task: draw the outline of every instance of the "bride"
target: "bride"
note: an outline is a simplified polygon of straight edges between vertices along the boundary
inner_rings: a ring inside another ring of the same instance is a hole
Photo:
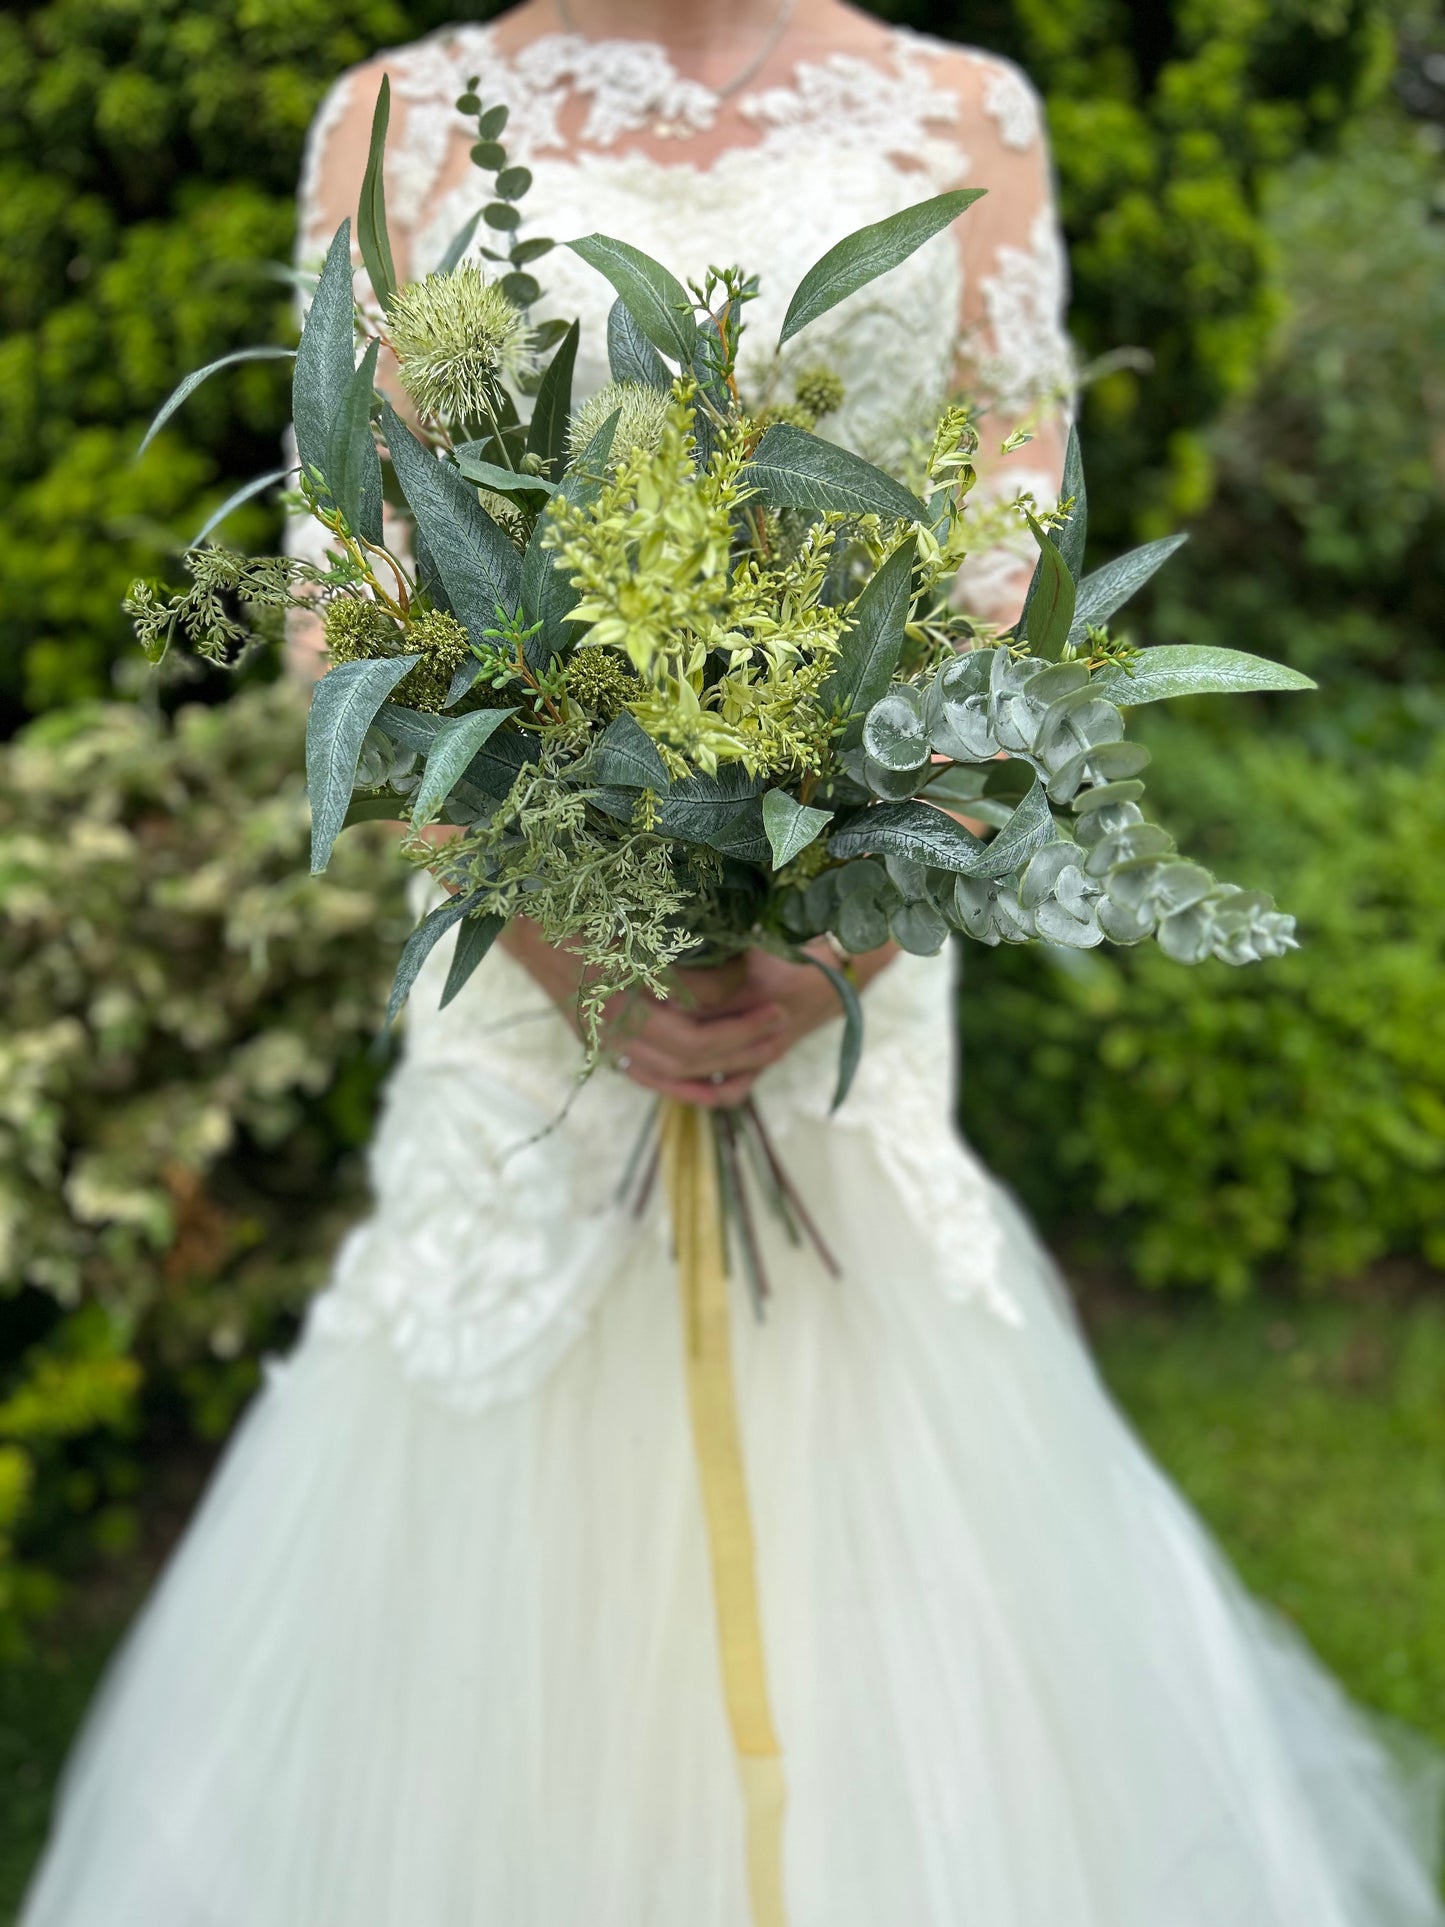
[[[619,1209],[616,1184],[653,1093],[731,1105],[751,1090],[844,1259],[840,1280],[785,1244],[769,1253],[776,1291],[764,1325],[736,1305],[733,1341],[769,1684],[787,1769],[786,1920],[804,1927],[1441,1927],[1430,1869],[1439,1788],[1430,1765],[1377,1736],[1292,1638],[1250,1603],[1105,1396],[1034,1236],[950,1129],[950,973],[939,959],[867,958],[869,1043],[852,1097],[829,1121],[834,1008],[821,974],[755,955],[714,997],[652,1007],[545,1138],[576,1079],[570,960],[522,933],[440,1011],[446,956],[432,953],[374,1146],[375,1215],[349,1238],[294,1356],[273,1367],[179,1553],[111,1674],[68,1770],[53,1838],[22,1915],[23,1927],[745,1927],[752,1914],[663,1212]],[[436,262],[475,204],[459,93],[509,106],[508,147],[536,175],[527,215],[539,234],[620,234],[684,276],[736,260],[763,277],[751,339],[762,342],[804,268],[846,231],[962,181],[989,193],[954,229],[820,323],[786,381],[825,361],[846,390],[828,431],[877,459],[898,455],[951,383],[961,340],[972,386],[990,393],[989,446],[1032,411],[1037,433],[987,478],[996,495],[1058,493],[1063,271],[1036,95],[1005,62],[886,27],[834,0],[530,0],[489,27],[455,27],[344,76],[314,125],[303,186],[301,256],[313,260],[356,201],[379,76],[392,79],[392,229],[414,275]],[[555,311],[583,315],[582,390],[602,384],[608,288],[565,249],[538,265]],[[1005,546],[971,564],[959,593],[981,614],[1015,614],[1028,564]]]

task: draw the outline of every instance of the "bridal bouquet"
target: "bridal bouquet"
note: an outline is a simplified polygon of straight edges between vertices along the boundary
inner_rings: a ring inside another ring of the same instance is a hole
[[[295,352],[296,500],[326,531],[327,563],[232,554],[199,538],[186,557],[193,587],[169,599],[138,582],[126,605],[153,658],[178,634],[211,660],[230,661],[297,607],[320,615],[329,662],[311,706],[306,755],[317,872],[348,822],[403,817],[409,849],[452,893],[409,937],[395,979],[394,1012],[441,934],[460,924],[443,1000],[454,998],[512,916],[524,915],[583,960],[580,1023],[595,1062],[603,1005],[633,986],[666,995],[669,969],[763,946],[826,970],[846,1010],[838,1100],[858,1060],[862,1018],[845,960],[892,939],[910,952],[935,953],[955,930],[981,943],[1158,944],[1179,962],[1260,960],[1293,946],[1293,923],[1266,896],[1216,881],[1141,810],[1148,750],[1126,738],[1127,709],[1194,692],[1310,687],[1296,672],[1235,650],[1129,647],[1107,625],[1183,538],[1153,543],[1083,576],[1086,492],[1075,438],[1058,509],[1020,503],[1040,555],[1021,619],[1001,634],[952,609],[948,589],[974,538],[968,503],[979,433],[967,408],[947,408],[909,475],[889,474],[815,432],[843,396],[826,367],[796,373],[786,402],[739,392],[738,345],[756,283],[730,268],[687,286],[625,241],[598,234],[568,243],[616,289],[606,333],[612,383],[576,406],[570,389],[580,327],[529,318],[542,290],[532,271],[555,244],[518,235],[530,175],[502,147],[507,109],[462,96],[494,192],[433,274],[399,283],[388,243],[381,171],[388,106],[383,82],[356,229],[375,302],[354,301],[350,222],[336,232]],[[806,272],[788,307],[778,346],[952,222],[978,195],[959,190],[849,235]],[[384,348],[411,403],[406,421],[376,387]],[[460,832],[442,846],[423,834],[438,821]],[[182,383],[155,426],[211,371]],[[462,260],[484,225],[483,267]]]

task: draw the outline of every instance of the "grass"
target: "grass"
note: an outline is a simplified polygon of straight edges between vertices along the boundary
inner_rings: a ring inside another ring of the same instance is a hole
[[[1085,1308],[1104,1373],[1145,1440],[1208,1521],[1250,1585],[1289,1614],[1357,1697],[1445,1741],[1445,1299],[1374,1293],[1355,1302],[1281,1305],[1278,1300],[1233,1307],[1090,1291]],[[0,1922],[11,1922],[42,1835],[50,1792],[71,1732],[146,1575],[139,1571],[75,1602],[32,1658],[0,1669]]]

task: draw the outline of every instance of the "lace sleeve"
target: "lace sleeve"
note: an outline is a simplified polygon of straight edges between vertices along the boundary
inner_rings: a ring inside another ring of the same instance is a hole
[[[956,67],[972,161],[968,182],[988,191],[960,222],[964,262],[961,388],[983,407],[977,500],[982,516],[1025,493],[1050,506],[1057,501],[1072,403],[1072,354],[1064,325],[1068,268],[1056,214],[1052,173],[1040,98],[1020,70],[995,57],[969,54]],[[1035,546],[1025,527],[972,555],[960,573],[955,600],[982,618],[1007,622],[1017,616],[1035,559]],[[999,448],[1018,429],[1030,431],[1033,438],[1005,457]]]

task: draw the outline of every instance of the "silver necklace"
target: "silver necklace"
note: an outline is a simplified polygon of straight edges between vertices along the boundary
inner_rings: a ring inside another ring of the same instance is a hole
[[[707,88],[707,92],[720,102],[737,93],[760,71],[780,43],[791,21],[797,0],[781,0],[774,16],[759,46],[740,71],[721,86]],[[556,0],[558,14],[567,32],[584,38],[571,12],[570,0]],[[660,136],[684,136],[692,130],[675,122],[657,121],[653,131]]]

